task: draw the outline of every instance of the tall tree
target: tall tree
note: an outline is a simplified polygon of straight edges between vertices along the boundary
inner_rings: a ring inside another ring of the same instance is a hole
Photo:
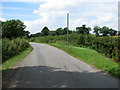
[[[8,20],[5,22],[4,23],[2,26],[2,31],[3,29],[2,34],[2,36],[7,38],[11,38],[10,39],[14,37],[14,38],[23,36],[24,34],[24,30],[26,27],[23,22],[17,19],[18,20],[13,20],[15,19],[11,20]]]
[[[48,27],[45,26],[42,30],[41,33],[43,36],[48,36],[49,35],[49,31]]]
[[[101,36],[108,36],[109,34],[109,28],[105,26],[104,26],[100,29],[100,33],[103,35]]]
[[[76,27],[76,32],[79,34],[89,34],[91,30],[91,28],[89,26],[87,29],[86,25],[82,25],[81,27]]]

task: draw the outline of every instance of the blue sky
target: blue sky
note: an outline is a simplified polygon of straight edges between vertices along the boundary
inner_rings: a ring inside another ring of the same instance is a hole
[[[65,26],[66,28],[66,13],[69,12],[70,14],[70,29],[75,30],[75,28],[82,25],[83,24],[85,24],[90,27],[93,28],[93,26],[97,25],[101,27],[103,26],[107,26],[109,27],[117,30],[118,28],[118,0],[112,0],[104,2],[104,0],[101,1],[99,0],[99,2],[94,0],[87,0],[86,2],[82,0],[37,0],[40,2],[38,2],[35,0],[34,0],[35,2],[30,1],[32,0],[27,1],[29,0],[9,0],[10,1],[4,0],[6,1],[2,2],[2,17],[0,17],[1,20],[4,21],[12,19],[18,19],[22,20],[27,27],[26,30],[28,30],[32,33],[40,32],[44,26],[49,26],[47,27],[51,30],[54,30],[60,27],[64,28]],[[24,2],[25,1],[27,2]],[[91,1],[93,2],[90,2]]]
[[[10,19],[14,19],[29,20],[33,20],[39,18],[39,16],[32,13],[33,11],[34,10],[38,8],[41,3],[36,3],[36,4],[25,2],[3,2],[2,5],[2,14],[4,18],[8,20]]]

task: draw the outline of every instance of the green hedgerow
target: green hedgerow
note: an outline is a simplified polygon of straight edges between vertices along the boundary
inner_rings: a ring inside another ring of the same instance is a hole
[[[21,52],[25,50],[29,47],[29,43],[24,39],[19,38],[11,40],[10,40],[6,38],[5,37],[2,41],[2,62],[4,62],[8,59],[12,58],[13,56],[17,55]]]

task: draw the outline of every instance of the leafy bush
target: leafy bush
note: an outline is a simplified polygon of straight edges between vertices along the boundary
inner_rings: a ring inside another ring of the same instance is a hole
[[[13,56],[17,55],[21,52],[25,50],[29,47],[29,43],[24,39],[21,39],[19,38],[11,40],[4,38],[2,41],[2,62],[4,62],[8,59],[12,58]]]

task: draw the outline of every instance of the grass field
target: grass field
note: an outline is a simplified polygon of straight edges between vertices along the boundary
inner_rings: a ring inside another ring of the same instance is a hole
[[[115,76],[120,78],[120,73],[117,71],[119,70],[118,67],[119,66],[118,63],[112,61],[107,58],[101,54],[97,52],[94,50],[89,49],[85,48],[70,46],[63,45],[57,44],[50,44],[52,43],[48,44],[63,50],[69,54],[85,62],[98,68],[102,70],[110,73]]]
[[[13,57],[14,58],[11,58],[5,62],[1,64],[3,65],[0,66],[0,70],[1,68],[3,72],[4,71],[10,69],[10,67],[11,67],[20,62],[24,59],[22,58],[25,58],[32,50],[33,49],[31,45],[30,47],[26,49],[26,50],[22,52],[18,55]]]

